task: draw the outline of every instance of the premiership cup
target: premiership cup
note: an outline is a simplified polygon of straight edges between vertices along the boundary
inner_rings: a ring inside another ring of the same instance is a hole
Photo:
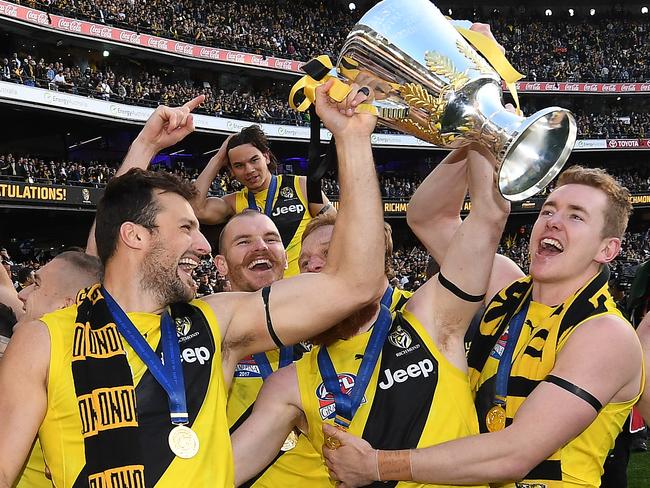
[[[427,0],[383,0],[364,15],[348,35],[337,63],[338,72],[358,84],[371,86],[374,90],[380,120],[383,124],[444,148],[457,148],[477,141],[489,149],[497,160],[498,187],[504,198],[513,201],[524,200],[541,191],[560,171],[571,153],[577,134],[575,119],[568,110],[557,107],[546,108],[528,117],[523,117],[506,110],[502,103],[501,78],[488,62],[471,46],[439,9]]]

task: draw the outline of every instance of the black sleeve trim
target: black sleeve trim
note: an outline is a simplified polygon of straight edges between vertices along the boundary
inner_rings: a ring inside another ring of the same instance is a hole
[[[453,294],[459,298],[465,301],[472,302],[481,302],[485,298],[485,294],[479,295],[472,295],[465,292],[459,288],[454,284],[446,278],[439,271],[438,276],[439,283]]]
[[[588,403],[598,412],[602,409],[602,405],[598,399],[585,390],[568,381],[553,375],[548,375],[544,381],[554,384],[575,395]]]
[[[275,332],[273,326],[270,314],[269,305],[270,286],[262,288],[262,296],[264,304],[265,310],[267,327],[270,335],[277,347],[281,348],[285,346],[279,338]]]

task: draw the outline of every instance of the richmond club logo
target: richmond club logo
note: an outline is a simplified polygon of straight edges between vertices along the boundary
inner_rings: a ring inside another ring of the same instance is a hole
[[[177,336],[182,337],[186,336],[189,332],[191,328],[191,321],[189,317],[176,317],[175,321]]]
[[[408,332],[399,325],[394,331],[390,333],[388,337],[388,341],[395,347],[403,349],[407,349],[412,343],[412,339]]]

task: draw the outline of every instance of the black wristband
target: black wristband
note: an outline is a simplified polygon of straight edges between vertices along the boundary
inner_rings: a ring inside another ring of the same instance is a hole
[[[602,409],[602,405],[598,399],[585,390],[566,380],[553,375],[548,375],[544,381],[551,383],[575,395],[588,403],[598,412]]]
[[[277,347],[280,348],[284,347],[284,345],[279,338],[275,332],[273,327],[271,318],[270,314],[269,305],[270,285],[262,288],[262,296],[264,304],[265,310],[267,327],[270,335]]]
[[[485,298],[485,294],[479,295],[472,295],[465,292],[459,288],[454,284],[446,278],[439,271],[438,276],[439,283],[453,294],[459,298],[465,301],[472,302],[481,302]]]

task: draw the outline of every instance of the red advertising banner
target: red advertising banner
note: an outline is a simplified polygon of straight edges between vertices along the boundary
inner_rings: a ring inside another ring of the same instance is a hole
[[[565,93],[584,93],[607,94],[613,94],[646,93],[650,92],[650,83],[601,83],[555,82],[535,82],[523,81],[517,83],[517,91],[524,93],[546,92]]]
[[[637,149],[650,148],[650,139],[607,139],[607,149]]]
[[[135,32],[119,28],[73,19],[52,14],[48,14],[42,11],[0,0],[0,16],[12,18],[24,21],[60,31],[123,43],[195,58],[254,66],[269,69],[293,72],[298,72],[302,62],[235,51],[195,45],[146,34],[139,34]]]

